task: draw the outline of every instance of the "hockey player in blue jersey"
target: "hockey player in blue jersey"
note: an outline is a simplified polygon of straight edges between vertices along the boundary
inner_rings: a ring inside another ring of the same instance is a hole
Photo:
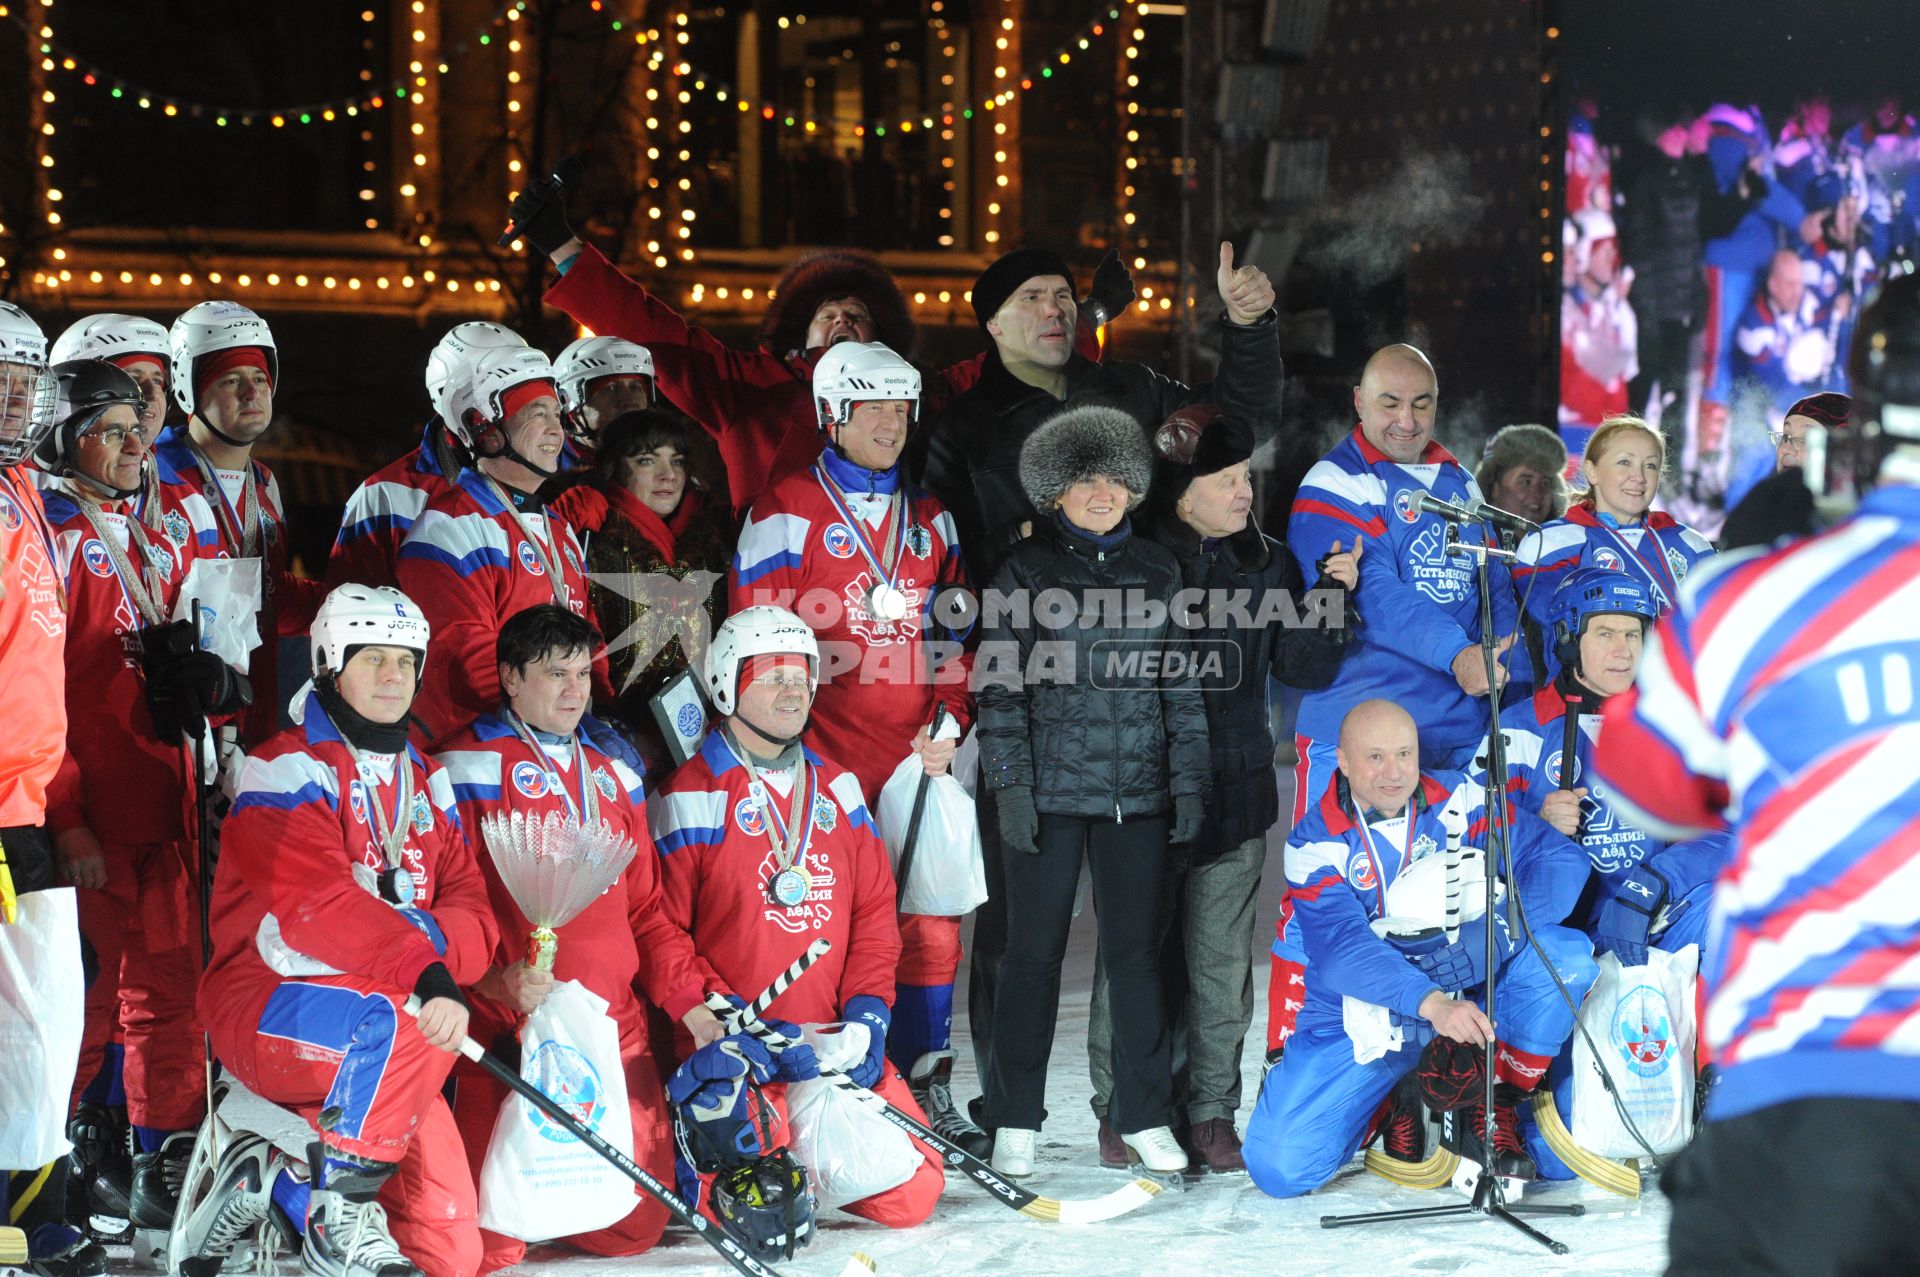
[[[1603,704],[1633,686],[1647,629],[1658,619],[1658,603],[1643,579],[1628,572],[1578,566],[1560,577],[1546,611],[1554,677],[1531,698],[1501,712],[1508,790],[1516,807],[1533,812],[1586,850],[1594,871],[1569,922],[1591,936],[1597,953],[1614,952],[1624,968],[1645,964],[1650,946],[1674,953],[1693,943],[1705,951],[1714,875],[1732,850],[1724,835],[1671,844],[1630,824],[1612,805],[1607,787],[1591,775]],[[1528,1113],[1521,1126],[1542,1178],[1606,1178],[1606,1172],[1575,1147],[1566,1133],[1574,1098],[1570,1053],[1563,1052],[1547,1076],[1562,1121],[1542,1129]],[[1477,779],[1488,783],[1489,741],[1474,764]]]
[[[1588,875],[1587,860],[1577,847],[1524,809],[1510,807],[1509,841],[1521,904],[1538,946],[1508,922],[1505,902],[1492,915],[1502,958],[1491,1020],[1474,995],[1486,984],[1480,855],[1463,855],[1460,897],[1470,907],[1451,944],[1439,924],[1450,846],[1483,847],[1490,831],[1484,788],[1460,772],[1422,771],[1414,718],[1392,702],[1372,699],[1350,710],[1340,728],[1337,776],[1288,840],[1284,863],[1307,961],[1299,1026],[1267,1080],[1247,1130],[1243,1154],[1254,1183],[1273,1197],[1294,1197],[1324,1185],[1359,1149],[1382,1104],[1417,1069],[1422,1091],[1452,1088],[1458,1152],[1481,1162],[1480,1047],[1497,1031],[1494,1169],[1504,1177],[1531,1178],[1534,1170],[1519,1139],[1518,1105],[1540,1080],[1572,1030],[1575,1015],[1555,986],[1554,972],[1578,1001],[1598,974],[1586,935],[1558,924],[1571,912]],[[1427,1156],[1423,1148],[1407,1150],[1411,1162]]]
[[[1850,363],[1852,422],[1809,428],[1807,482],[1828,512],[1859,511],[1823,534],[1723,560],[1688,582],[1676,610],[1650,635],[1635,688],[1608,703],[1596,766],[1619,806],[1641,824],[1666,832],[1732,829],[1738,851],[1716,879],[1703,1036],[1719,1075],[1700,1134],[1666,1171],[1661,1185],[1673,1203],[1668,1277],[1714,1274],[1905,1274],[1914,1271],[1914,1220],[1920,1217],[1920,984],[1914,975],[1920,935],[1920,794],[1915,762],[1920,743],[1920,605],[1920,275],[1895,277],[1862,312]]]

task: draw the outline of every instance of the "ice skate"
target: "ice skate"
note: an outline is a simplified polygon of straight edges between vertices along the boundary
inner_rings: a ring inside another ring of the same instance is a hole
[[[954,1105],[951,1090],[951,1075],[956,1053],[950,1049],[922,1054],[913,1064],[908,1077],[909,1088],[926,1115],[928,1124],[940,1136],[958,1145],[976,1157],[989,1157],[992,1150],[992,1139]]]
[[[388,1229],[385,1209],[373,1199],[394,1169],[392,1165],[368,1161],[314,1144],[310,1147],[309,1162],[315,1176],[301,1257],[302,1271],[309,1277],[420,1277],[420,1269],[399,1250]]]

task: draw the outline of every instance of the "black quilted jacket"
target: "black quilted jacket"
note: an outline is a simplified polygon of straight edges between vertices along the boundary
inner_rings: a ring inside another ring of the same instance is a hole
[[[997,596],[983,600],[983,641],[975,659],[982,783],[995,790],[1030,785],[1039,813],[1120,820],[1169,813],[1176,795],[1205,795],[1209,773],[1206,710],[1192,669],[1167,674],[1170,656],[1176,663],[1191,652],[1184,632],[1171,624],[1168,607],[1181,584],[1179,567],[1170,551],[1143,538],[1126,535],[1105,547],[1054,518],[1041,521],[1033,535],[1012,547],[992,581]],[[1124,615],[1125,604],[1158,603],[1158,617]],[[1041,600],[1024,617],[1022,600]],[[1095,591],[1109,592],[1115,607]]]

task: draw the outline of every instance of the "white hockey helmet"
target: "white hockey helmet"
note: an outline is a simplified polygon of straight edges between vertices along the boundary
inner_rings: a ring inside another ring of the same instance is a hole
[[[50,353],[50,362],[56,364],[85,359],[115,360],[130,356],[149,356],[158,360],[165,369],[171,356],[168,330],[155,321],[138,316],[116,313],[104,313],[87,317],[69,326],[53,344]]]
[[[446,421],[469,447],[473,446],[471,417],[475,415],[484,423],[499,423],[504,413],[504,399],[511,390],[531,382],[553,380],[553,369],[546,355],[536,348],[523,346],[482,350],[474,360],[463,391],[457,390],[448,397],[455,416]]]
[[[730,616],[722,623],[709,646],[704,670],[709,699],[722,716],[734,713],[740,666],[750,657],[766,655],[801,655],[807,660],[810,685],[817,685],[820,659],[818,645],[813,632],[799,616],[784,608],[762,605],[748,607]]]
[[[653,385],[655,370],[653,357],[647,348],[619,337],[595,336],[577,339],[564,348],[553,364],[561,407],[571,429],[584,430],[584,417],[589,383],[599,378],[633,376],[646,378],[649,407],[654,403]]]
[[[425,387],[434,410],[446,426],[468,444],[464,423],[457,420],[455,401],[460,396],[461,388],[471,379],[473,359],[482,351],[503,348],[523,348],[527,344],[520,334],[502,325],[486,321],[470,321],[456,325],[441,338],[428,357],[425,375]]]
[[[424,613],[407,595],[392,587],[372,587],[351,583],[335,587],[318,607],[309,635],[313,677],[340,673],[348,661],[348,649],[369,645],[396,646],[417,652],[416,676],[424,672],[430,628]]]
[[[826,429],[846,423],[856,403],[877,400],[903,400],[911,402],[910,421],[917,421],[922,387],[922,376],[912,364],[882,343],[841,341],[822,354],[813,368],[812,385],[819,425]]]
[[[277,390],[279,383],[277,352],[268,324],[251,309],[236,302],[221,300],[200,303],[176,318],[169,332],[170,384],[176,404],[190,417],[196,410],[194,363],[201,357],[230,349],[256,346],[264,352],[269,378]]]
[[[50,371],[46,338],[37,324],[18,306],[0,300],[0,467],[12,466],[29,457],[53,425],[58,384]]]

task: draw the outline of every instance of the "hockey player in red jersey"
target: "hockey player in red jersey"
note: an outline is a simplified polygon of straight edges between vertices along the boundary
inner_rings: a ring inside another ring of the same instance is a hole
[[[105,361],[88,359],[55,365],[59,396],[54,425],[36,454],[50,478],[44,500],[69,613],[65,663],[69,708],[67,750],[49,804],[49,824],[70,880],[80,887],[81,929],[99,957],[99,972],[88,989],[86,1025],[78,1064],[83,1087],[99,1071],[116,1031],[124,1031],[126,1100],[135,1138],[130,1217],[138,1228],[165,1229],[173,1218],[176,1188],[167,1171],[184,1165],[205,1106],[199,1029],[192,1016],[192,991],[199,974],[199,857],[185,813],[191,775],[178,717],[166,702],[174,681],[220,661],[204,651],[166,659],[157,635],[168,626],[191,554],[150,531],[137,509],[151,460],[140,415],[141,391],[131,376]],[[205,514],[203,498],[190,492],[181,499]]]
[[[253,447],[272,424],[274,394],[279,382],[277,349],[267,324],[249,308],[227,300],[197,304],[177,318],[169,331],[172,394],[187,420],[163,433],[153,448],[163,468],[162,492],[169,501],[182,501],[188,493],[199,492],[217,518],[217,557],[259,557],[262,562],[263,601],[258,617],[260,645],[253,653],[248,674],[256,693],[242,726],[241,739],[250,748],[278,730],[282,701],[279,689],[278,636],[304,633],[321,596],[319,586],[291,575],[289,535],[277,481],[268,467],[252,458]]]
[[[797,615],[774,607],[748,607],[723,623],[708,652],[704,676],[710,700],[725,718],[647,806],[649,823],[659,853],[667,912],[693,936],[707,988],[746,999],[758,995],[819,937],[833,948],[770,1005],[767,1015],[804,1024],[843,1022],[865,1025],[870,1035],[867,1054],[849,1075],[916,1118],[922,1113],[899,1074],[887,1068],[884,1052],[900,951],[892,873],[854,775],[800,744],[817,684],[819,653],[813,633]],[[910,1227],[927,1219],[944,1184],[939,1159],[928,1152],[918,1170],[903,1184],[843,1207],[849,1213],[893,1227]]]
[[[544,354],[528,347],[489,349],[476,359],[470,381],[448,404],[473,439],[475,460],[434,497],[403,543],[396,563],[399,587],[417,602],[434,626],[441,658],[427,668],[415,713],[431,741],[439,741],[499,704],[500,690],[493,649],[502,623],[524,608],[551,601],[581,616],[589,615],[584,553],[567,518],[540,498],[540,487],[559,469],[564,437],[551,365]],[[596,700],[611,700],[603,653],[594,660]]]
[[[809,620],[826,655],[825,672],[808,723],[808,740],[824,757],[847,760],[869,804],[908,753],[918,754],[928,775],[945,774],[958,738],[932,742],[928,730],[937,704],[945,705],[963,733],[974,715],[960,643],[966,632],[941,626],[968,585],[954,525],[940,502],[907,480],[899,460],[917,418],[922,377],[906,360],[879,343],[844,342],[823,353],[814,368],[815,400],[826,443],[814,465],[777,483],[756,502],[741,532],[729,588],[736,605],[764,604],[793,610]],[[888,1056],[906,1073],[939,1132],[985,1157],[990,1141],[950,1100],[952,990],[961,954],[959,917],[900,916],[903,951]]]
[[[499,348],[523,348],[527,344],[519,334],[493,322],[475,321],[458,324],[442,337],[428,357],[424,380],[433,411],[415,448],[372,474],[350,496],[327,564],[327,588],[348,582],[371,586],[393,586],[397,580],[396,561],[402,543],[427,506],[471,460],[472,437],[455,404],[471,381],[473,362],[483,351]]]
[[[673,1174],[673,1146],[658,1065],[647,1040],[648,1000],[684,1024],[698,1047],[721,1037],[721,1024],[701,1002],[706,990],[690,937],[667,917],[661,902],[658,858],[652,851],[639,772],[630,750],[606,725],[586,715],[591,695],[591,656],[599,638],[588,621],[550,603],[520,611],[501,628],[496,651],[504,703],[443,743],[435,757],[449,778],[462,823],[478,855],[502,938],[486,974],[470,988],[473,1018],[469,1033],[484,1043],[513,1033],[559,981],[576,980],[605,1001],[619,1031],[637,1162],[665,1181]],[[484,817],[513,812],[535,818],[562,812],[591,827],[603,821],[642,848],[623,876],[581,914],[557,930],[552,971],[538,970],[527,962],[527,938],[534,926],[518,907],[485,848],[481,832]],[[461,1072],[454,1112],[477,1180],[507,1090],[491,1078]],[[656,1243],[667,1220],[665,1208],[641,1194],[631,1214],[608,1228],[564,1240],[587,1253],[614,1256],[640,1255]],[[519,1263],[525,1243],[484,1230],[483,1272]]]
[[[264,1218],[270,1197],[294,1222],[305,1221],[303,1270],[312,1277],[471,1277],[482,1262],[474,1189],[460,1137],[441,1091],[470,1018],[460,987],[482,978],[495,954],[499,931],[444,772],[407,743],[407,716],[428,658],[428,622],[399,591],[346,585],[330,593],[314,620],[311,640],[314,680],[295,700],[296,724],[261,746],[247,761],[226,823],[211,909],[215,956],[200,989],[199,1006],[222,1064],[255,1093],[306,1116],[316,1132],[309,1148],[310,1188],[287,1173],[251,1177],[224,1159],[215,1176],[216,1191],[232,1194],[234,1214]],[[258,1145],[236,1141],[222,1158],[240,1160]],[[401,1010],[411,992],[423,1003],[417,1020]]]

